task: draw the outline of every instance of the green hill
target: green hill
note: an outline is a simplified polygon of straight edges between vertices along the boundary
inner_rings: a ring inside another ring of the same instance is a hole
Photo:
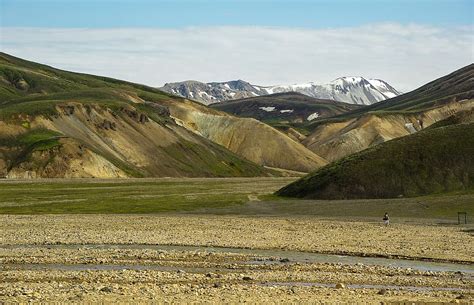
[[[334,162],[299,180],[279,190],[277,194],[281,196],[320,199],[390,198],[403,196],[408,197],[470,189],[474,189],[474,123],[427,129],[411,135],[389,141],[372,147]]]
[[[150,87],[109,78],[64,71],[0,53],[0,177],[19,178],[62,177],[155,177],[172,176],[177,177],[252,176],[271,175],[275,173],[239,156],[223,147],[176,124],[170,113],[169,103],[185,103],[184,99],[172,96]]]
[[[166,177],[262,176],[288,174],[292,171],[309,172],[323,165],[327,162],[291,138],[265,124],[252,119],[235,117],[188,100],[165,93],[155,88],[105,77],[65,71],[0,53],[0,177],[23,178],[50,177]],[[30,134],[43,135],[38,141],[48,141],[55,144],[47,147],[33,143],[25,143],[20,140]]]

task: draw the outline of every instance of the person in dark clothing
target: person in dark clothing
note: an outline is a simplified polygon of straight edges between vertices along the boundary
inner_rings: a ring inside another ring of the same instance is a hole
[[[388,213],[386,212],[384,215],[383,219],[384,225],[388,226],[390,221]]]
[[[418,119],[418,123],[419,123],[421,129],[423,129],[423,121],[420,117],[420,119]]]

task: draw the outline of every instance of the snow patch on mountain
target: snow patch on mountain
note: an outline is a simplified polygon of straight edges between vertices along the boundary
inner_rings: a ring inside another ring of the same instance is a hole
[[[258,108],[267,112],[271,112],[275,110],[275,107],[274,107],[268,106],[270,107],[260,107]]]
[[[307,117],[307,121],[311,121],[319,117],[319,114],[320,113],[316,112],[311,114]]]

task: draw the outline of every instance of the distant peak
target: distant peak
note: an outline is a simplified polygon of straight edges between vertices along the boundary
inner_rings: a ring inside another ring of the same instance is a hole
[[[331,83],[339,83],[343,82],[348,83],[359,83],[366,82],[368,81],[364,78],[360,76],[343,76],[345,77],[340,77],[332,81]]]

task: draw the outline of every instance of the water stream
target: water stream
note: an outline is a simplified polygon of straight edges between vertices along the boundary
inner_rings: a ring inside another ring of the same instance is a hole
[[[58,249],[147,249],[160,251],[188,251],[218,253],[226,253],[250,255],[256,256],[256,259],[248,262],[250,264],[281,264],[298,262],[299,263],[338,263],[346,265],[363,264],[390,267],[409,268],[420,271],[431,271],[438,272],[442,271],[455,272],[462,272],[472,276],[474,275],[474,264],[463,264],[401,259],[395,259],[372,257],[346,256],[345,255],[325,254],[297,251],[270,249],[268,250],[260,249],[229,248],[223,247],[198,246],[160,245],[134,244],[86,244],[82,245],[76,244],[56,244],[54,245],[1,245],[0,248],[35,248]],[[134,265],[122,269],[151,269],[152,267],[145,265],[138,266]],[[93,269],[91,265],[85,265],[84,268]],[[104,265],[97,265],[101,268],[105,268]],[[258,259],[263,258],[275,258],[273,259]]]

